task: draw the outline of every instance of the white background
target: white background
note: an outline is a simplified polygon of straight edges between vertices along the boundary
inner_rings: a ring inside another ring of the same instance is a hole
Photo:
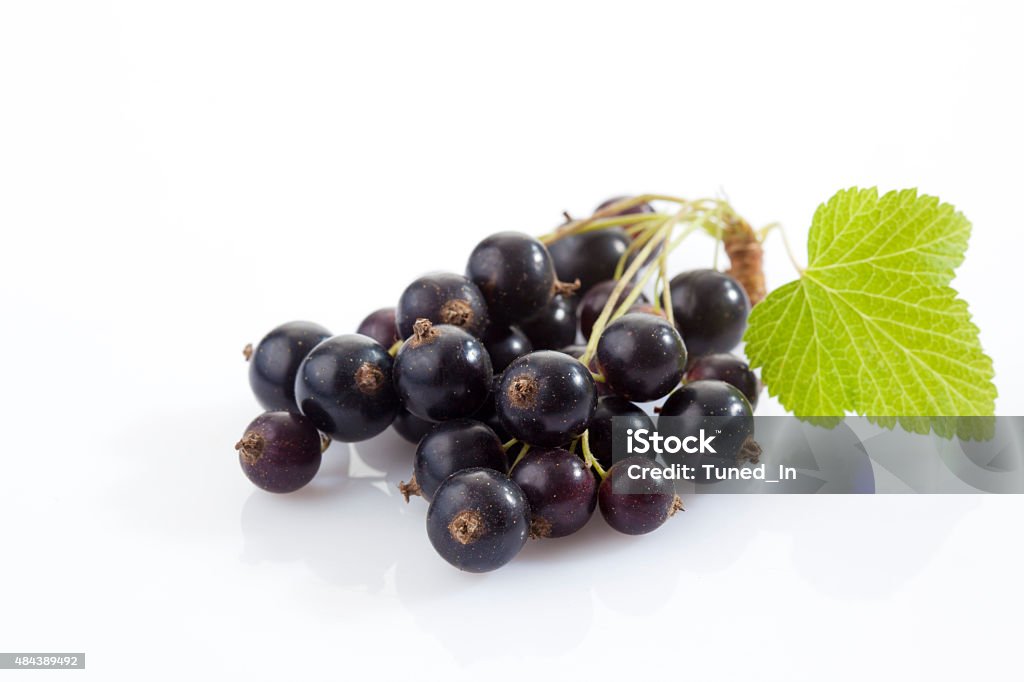
[[[460,270],[475,241],[496,230],[548,231],[564,209],[583,214],[610,194],[655,191],[701,196],[724,192],[755,225],[780,220],[800,245],[816,205],[846,186],[917,187],[957,205],[975,223],[971,247],[956,284],[968,300],[996,368],[1000,414],[1024,414],[1020,338],[1023,18],[1013,3],[445,2],[12,2],[0,4],[0,415],[0,651],[87,651],[86,673],[51,673],[102,680],[224,675],[254,679],[652,679],[1010,679],[1019,676],[1019,615],[1024,595],[1020,497],[700,497],[659,533],[637,539],[614,535],[598,520],[572,539],[532,544],[504,570],[481,576],[460,574],[435,556],[423,531],[424,504],[404,505],[393,485],[409,473],[412,450],[391,433],[357,447],[332,446],[318,480],[300,494],[280,498],[256,490],[242,477],[232,445],[258,410],[249,393],[240,348],[283,320],[312,318],[339,332],[352,330],[367,311],[393,303],[408,280],[429,269]],[[675,269],[711,263],[711,242],[698,236],[675,257]],[[776,235],[768,244],[770,286],[794,277]]]

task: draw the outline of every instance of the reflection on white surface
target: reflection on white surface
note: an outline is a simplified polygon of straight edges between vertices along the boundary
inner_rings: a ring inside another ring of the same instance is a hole
[[[881,496],[803,496],[690,495],[686,511],[649,536],[629,537],[610,530],[597,513],[583,530],[568,538],[530,542],[512,563],[496,572],[480,575],[459,572],[434,554],[424,531],[426,503],[419,497],[406,504],[397,490],[397,483],[408,478],[415,448],[389,431],[373,440],[351,446],[335,442],[325,455],[322,471],[308,488],[287,497],[253,490],[241,506],[242,561],[258,569],[263,562],[297,564],[335,589],[394,595],[425,635],[436,638],[454,658],[464,662],[487,658],[496,636],[507,636],[484,622],[489,619],[529,628],[532,655],[557,656],[584,642],[593,620],[596,598],[604,609],[624,616],[672,621],[661,612],[704,602],[729,604],[736,595],[700,595],[726,573],[743,576],[742,584],[712,589],[772,591],[774,576],[792,569],[817,590],[840,599],[884,599],[894,594],[928,564],[959,521],[980,503],[974,496],[948,496],[939,506],[920,496],[918,504]],[[750,563],[751,546],[766,543],[783,550],[785,566]]]
[[[958,206],[975,224],[956,282],[996,366],[1000,414],[1024,414],[1024,366],[1012,279],[1019,270],[1023,90],[1019,86],[1021,9],[1014,3],[797,3],[657,3],[627,11],[610,3],[474,3],[440,12],[435,3],[0,2],[0,257],[4,438],[0,458],[0,649],[86,651],[89,666],[75,680],[474,680],[916,680],[1019,679],[1019,606],[1024,605],[1023,496],[690,497],[686,512],[649,537],[612,534],[598,517],[575,537],[530,543],[513,563],[488,575],[462,575],[436,556],[426,537],[422,499],[405,505],[394,486],[409,475],[411,448],[390,434],[354,447],[334,445],[310,490],[286,498],[256,491],[241,473],[232,446],[258,411],[247,388],[240,347],[286,319],[313,319],[339,333],[354,329],[369,310],[395,303],[409,280],[430,269],[461,271],[471,248],[488,232],[511,229],[537,234],[617,193],[653,190],[704,197],[725,192],[753,223],[782,222],[800,257],[815,205],[845,185],[917,186]],[[670,272],[711,265],[713,242],[698,234],[671,258]],[[766,278],[773,289],[796,276],[776,234],[766,242]],[[782,411],[765,397],[758,414]]]

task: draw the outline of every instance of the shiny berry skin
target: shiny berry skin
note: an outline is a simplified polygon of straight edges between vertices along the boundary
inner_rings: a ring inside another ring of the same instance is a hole
[[[559,351],[572,357],[578,360],[583,356],[586,350],[586,345],[572,345],[561,348]],[[606,382],[595,382],[598,397],[615,395]],[[598,374],[596,356],[589,361],[588,369],[594,374]]]
[[[654,207],[646,202],[629,208],[624,211],[617,211],[608,215],[608,217],[626,215],[643,215],[649,213],[655,213]],[[645,266],[650,264],[662,250],[665,246],[658,244],[644,262]],[[629,197],[613,197],[603,202],[594,211],[598,211],[615,203]],[[639,252],[634,252],[627,258],[625,267],[629,267],[637,256]],[[640,236],[638,232],[632,239],[636,239]]]
[[[392,384],[393,360],[382,345],[362,334],[346,334],[332,337],[318,344],[301,363],[295,384],[295,393],[301,412],[310,419],[319,430],[342,442],[355,442],[368,439],[382,432],[392,423],[399,408],[398,397]]]
[[[607,326],[598,341],[596,357],[598,366],[608,385],[616,394],[633,401],[645,402],[658,399],[670,393],[679,383],[685,372],[687,352],[683,340],[673,325],[663,318],[642,313],[628,313]]]
[[[639,214],[651,214],[655,212],[654,208],[648,203],[644,202],[627,209],[610,214],[613,216],[617,216]],[[621,200],[629,198],[627,195],[611,197],[598,205],[594,212],[599,211]]]
[[[492,385],[492,389],[481,408],[474,412],[471,418],[478,421],[482,422],[492,429],[502,442],[504,443],[512,439],[512,436],[507,432],[497,416],[494,393],[500,381],[500,374],[495,376]]]
[[[643,313],[653,315],[667,319],[667,317],[664,310],[660,308],[656,308],[653,303],[643,302],[636,302],[629,308],[627,312],[634,313]]]
[[[396,313],[395,308],[382,308],[371,313],[361,322],[356,331],[373,339],[389,350],[399,339],[396,323]]]
[[[481,291],[486,301],[489,313],[493,319],[512,324],[522,321],[538,313],[554,294],[556,279],[554,267],[549,253],[541,242],[525,234],[514,232],[501,232],[487,237],[476,246],[469,257],[466,275]]]
[[[292,492],[301,488],[312,480],[320,467],[322,455],[321,435],[309,419],[293,412],[276,411],[262,414],[250,423],[241,439],[236,445],[242,470],[253,483],[264,490],[276,493]]]
[[[537,351],[515,360],[502,375],[495,398],[498,416],[508,433],[520,441],[537,446],[559,446],[568,442],[586,429],[596,408],[596,386],[589,370],[576,359],[557,351]]]
[[[540,449],[529,450],[512,471],[511,478],[522,490],[528,500],[531,512],[531,538],[555,538],[567,536],[581,529],[590,518],[596,508],[598,484],[595,474],[579,457],[562,448]]]
[[[578,279],[581,285],[577,293],[581,296],[595,284],[613,277],[619,260],[627,249],[630,239],[620,227],[573,234],[563,237],[548,245],[558,278],[565,282],[572,282]]]
[[[691,359],[685,377],[687,382],[712,379],[723,381],[732,385],[741,391],[750,403],[752,409],[756,409],[760,390],[760,383],[757,376],[743,359],[729,353],[718,353],[700,356]]]
[[[577,312],[581,332],[585,338],[589,339],[594,325],[611,296],[618,282],[614,280],[608,280],[593,286],[581,300]],[[641,303],[647,302],[647,298],[642,293],[636,301]],[[627,286],[618,302],[627,295],[629,287]]]
[[[708,434],[715,435],[711,445],[715,453],[665,455],[667,460],[680,462],[695,468],[695,480],[707,481],[710,473],[702,467],[708,464],[718,469],[737,466],[744,447],[754,433],[754,421],[752,408],[746,398],[736,387],[719,380],[701,380],[688,383],[670,395],[662,407],[659,417],[658,430],[661,435],[667,437],[674,435],[680,438],[697,435],[702,428]]]
[[[534,348],[531,341],[523,331],[517,327],[498,326],[492,324],[483,336],[484,345],[490,357],[494,374],[499,374],[515,359],[532,352]]]
[[[520,323],[520,327],[530,340],[535,350],[555,350],[574,343],[577,336],[577,318],[576,311],[578,300],[575,295],[558,294],[553,296],[547,305],[538,313],[527,320]]]
[[[683,506],[670,480],[648,476],[634,480],[629,475],[631,468],[638,476],[659,466],[655,462],[639,455],[622,460],[614,465],[600,486],[598,498],[602,515],[612,528],[622,533],[633,535],[640,535],[655,531]]]
[[[444,480],[456,472],[471,468],[486,468],[508,474],[509,463],[501,442],[492,429],[478,421],[467,419],[457,419],[438,424],[420,441],[416,451],[414,473],[418,493],[430,501]]]
[[[497,415],[493,410],[489,415],[484,418],[484,423],[492,429],[503,443],[512,439],[512,436],[507,431]]]
[[[645,429],[652,433],[655,429],[654,422],[644,410],[624,398],[617,396],[606,396],[599,399],[595,414],[590,423],[588,440],[590,448],[601,466],[607,471],[614,463],[614,451],[617,450],[620,459],[626,457],[626,432],[629,428],[634,431]],[[614,425],[618,418],[620,438],[616,441],[614,437]]]
[[[416,322],[414,333],[399,349],[394,362],[394,382],[403,406],[414,415],[422,419],[438,421],[470,416],[482,406],[491,388],[492,378],[492,365],[482,341],[459,327],[448,325],[432,325],[428,320],[422,319]]]
[[[571,344],[563,347],[558,351],[567,354],[574,358],[579,359],[582,357],[586,350],[586,346],[581,344]]]
[[[439,555],[454,566],[465,571],[480,573],[497,569],[509,562],[520,552],[528,539],[530,523],[530,509],[523,491],[505,474],[487,468],[474,468],[458,472],[446,479],[437,491],[428,509],[426,520],[428,538]]]
[[[315,346],[332,335],[326,328],[311,322],[297,321],[280,325],[268,333],[252,350],[248,369],[250,386],[257,400],[264,409],[273,411],[277,410],[296,411],[295,382],[299,367],[303,360]]]
[[[419,443],[420,439],[433,429],[437,422],[430,421],[421,419],[410,413],[402,406],[398,411],[392,425],[394,429],[403,439],[414,444]]]
[[[404,340],[413,335],[413,326],[418,319],[427,319],[436,325],[444,324],[460,327],[474,336],[481,336],[488,325],[488,312],[483,296],[478,288],[464,276],[452,273],[438,272],[420,277],[409,285],[401,295],[396,311],[396,319],[399,333]]]
[[[705,269],[685,272],[674,277],[669,284],[675,322],[691,354],[698,355],[730,351],[741,341],[751,306],[746,292],[736,280],[727,274]]]

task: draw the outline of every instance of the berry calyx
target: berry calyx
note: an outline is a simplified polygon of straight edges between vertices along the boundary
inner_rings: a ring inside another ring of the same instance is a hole
[[[440,556],[459,569],[472,572],[484,572],[496,569],[511,561],[520,551],[528,539],[530,520],[529,504],[522,490],[505,474],[490,469],[475,468],[460,471],[447,478],[437,491],[428,509],[426,522],[428,538]]]
[[[396,308],[396,320],[398,331],[403,339],[413,334],[413,328],[417,320],[426,319],[435,324],[444,324],[459,327],[476,336],[481,336],[487,327],[489,318],[486,302],[477,286],[464,276],[452,273],[436,272],[418,278],[403,291]]]
[[[497,413],[507,432],[520,441],[539,446],[556,446],[566,444],[586,429],[596,407],[596,386],[589,370],[576,359],[556,351],[536,351],[514,361],[503,373],[495,397]]]
[[[399,401],[392,384],[393,360],[385,348],[369,337],[359,334],[346,334],[329,338],[316,346],[302,362],[295,380],[295,393],[301,413],[309,418],[321,431],[342,442],[355,442],[365,440],[379,434],[391,425],[399,408]]]
[[[302,415],[284,411],[264,413],[252,421],[235,447],[241,468],[250,481],[264,490],[276,493],[287,493],[300,489],[312,480],[320,466],[322,449],[321,436],[311,421]]]
[[[429,320],[421,318],[414,323],[412,336],[400,348],[394,359],[394,385],[404,407],[415,416],[430,421],[439,421],[470,416],[482,406],[490,392],[493,375],[491,361],[482,341],[461,328],[449,325],[433,325]]]

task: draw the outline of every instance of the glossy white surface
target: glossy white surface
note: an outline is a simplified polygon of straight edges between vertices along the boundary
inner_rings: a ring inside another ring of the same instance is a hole
[[[1021,497],[700,497],[660,532],[639,539],[613,535],[598,518],[572,539],[532,544],[506,569],[484,576],[462,575],[437,558],[424,535],[422,501],[404,505],[394,485],[409,474],[412,449],[391,433],[357,446],[333,445],[317,480],[304,492],[282,498],[256,491],[240,473],[232,445],[258,410],[248,391],[240,349],[280,321],[311,318],[338,332],[353,330],[366,312],[393,303],[408,280],[429,269],[459,269],[478,238],[503,228],[538,233],[618,192],[654,191],[707,195],[723,190],[756,225],[781,220],[800,245],[816,205],[845,185],[919,186],[961,207],[976,227],[958,282],[996,365],[1000,414],[1024,414],[1019,308],[1024,101],[1020,89],[1020,10],[996,3],[602,3],[181,3],[5,3],[0,8],[0,348],[3,370],[0,494],[0,651],[86,651],[88,679],[180,679],[189,676],[259,679],[645,679],[1016,679],[1020,607],[1024,602]],[[769,284],[776,287],[794,276],[777,236],[768,242]],[[699,237],[674,257],[674,269],[710,265],[712,243]]]

